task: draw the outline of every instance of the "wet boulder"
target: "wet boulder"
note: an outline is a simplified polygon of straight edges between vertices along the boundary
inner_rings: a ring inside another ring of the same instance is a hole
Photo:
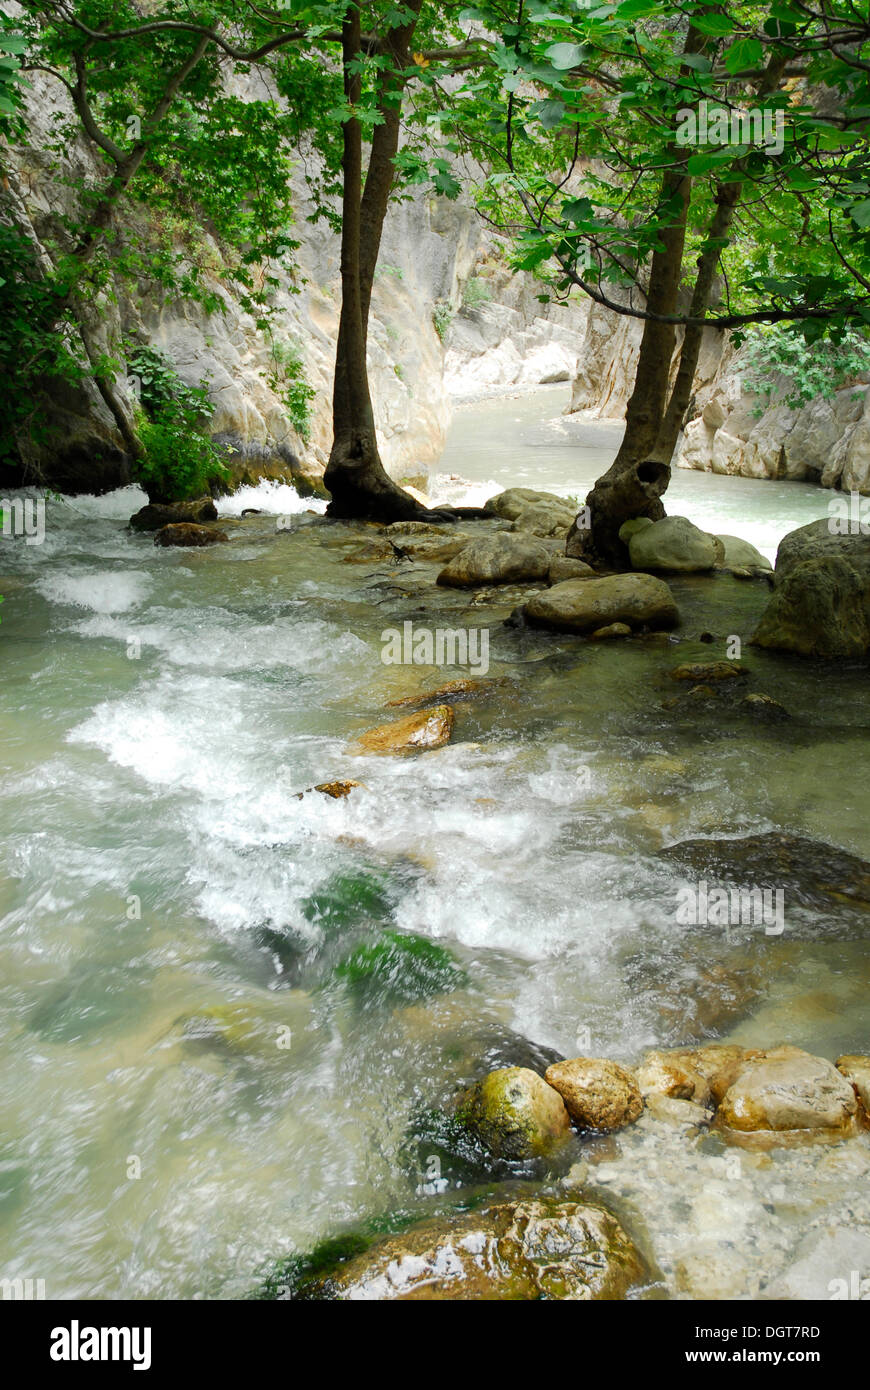
[[[870,654],[870,535],[840,534],[833,519],[823,519],[789,533],[781,541],[777,553],[773,593],[752,640],[755,645],[822,660],[859,659]]]
[[[540,581],[546,579],[552,558],[549,550],[540,539],[527,534],[500,532],[494,535],[478,539],[463,547],[448,563],[436,578],[439,585],[458,588]]]
[[[724,555],[724,547],[712,536],[702,531],[685,518],[674,516],[663,518],[634,532],[629,539],[629,553],[634,570],[657,570],[677,572],[710,571]]]
[[[619,1300],[644,1276],[643,1262],[629,1237],[614,1216],[600,1205],[548,1198],[498,1203],[473,1211],[421,1221],[398,1234],[377,1239],[363,1252],[320,1269],[314,1278],[302,1278],[294,1292],[295,1298],[349,1301],[464,1301]]]
[[[633,629],[640,627],[671,628],[678,622],[678,610],[670,590],[663,580],[647,574],[619,574],[596,578],[566,580],[533,597],[521,611],[529,625],[578,632],[592,632],[616,622],[625,623]]]
[[[768,1147],[814,1140],[833,1141],[854,1135],[858,1129],[858,1102],[852,1085],[830,1062],[793,1047],[785,1046],[762,1053],[739,1068],[735,1079],[722,1098],[716,1117],[717,1128],[729,1142],[753,1144]]]
[[[606,1059],[576,1058],[556,1063],[546,1070],[545,1079],[561,1096],[572,1121],[581,1128],[604,1130],[616,1129],[632,1123],[640,1117],[644,1104],[636,1078],[628,1069]]]
[[[186,523],[200,524],[218,519],[218,513],[212,498],[204,497],[199,499],[168,504],[150,503],[132,516],[129,523],[131,529],[139,531],[157,531],[168,525]]]
[[[493,1071],[457,1098],[454,1115],[483,1145],[494,1157],[520,1161],[541,1156],[557,1148],[570,1134],[572,1125],[560,1094],[535,1072],[523,1067],[509,1067]]]
[[[781,888],[789,901],[814,909],[828,908],[845,899],[861,907],[870,906],[870,862],[836,847],[804,837],[772,831],[743,837],[716,839],[692,839],[679,842],[659,852],[661,858],[710,882],[738,886],[749,884],[763,888]]]
[[[453,730],[455,716],[452,706],[445,704],[439,704],[369,730],[362,734],[357,742],[356,751],[383,755],[412,753],[439,748],[449,742]]]
[[[201,547],[228,542],[229,538],[225,532],[219,528],[192,523],[172,523],[164,526],[154,534],[154,545],[161,547]]]

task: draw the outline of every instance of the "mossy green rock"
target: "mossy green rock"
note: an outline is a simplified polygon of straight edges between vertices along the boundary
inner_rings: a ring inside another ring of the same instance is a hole
[[[307,920],[320,926],[328,933],[370,922],[386,922],[392,918],[392,908],[385,876],[373,872],[360,871],[333,876],[301,903],[302,911]]]
[[[392,1236],[375,1241],[364,1253],[354,1254],[302,1285],[296,1298],[349,1301],[462,1301],[619,1300],[644,1276],[642,1262],[632,1242],[612,1214],[598,1205],[546,1198],[535,1200],[499,1203],[477,1211],[424,1221]]]
[[[456,1106],[456,1118],[474,1134],[489,1152],[498,1158],[522,1161],[542,1156],[558,1147],[571,1133],[570,1119],[561,1096],[536,1073],[527,1068],[509,1067],[493,1071],[459,1097]]]
[[[356,946],[335,968],[334,975],[348,986],[361,1002],[409,1003],[457,988],[465,982],[465,973],[447,949],[427,938],[395,931],[384,931],[378,940]]]

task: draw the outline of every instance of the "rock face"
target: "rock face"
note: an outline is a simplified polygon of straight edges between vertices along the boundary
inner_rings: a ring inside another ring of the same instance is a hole
[[[500,269],[489,282],[496,303],[462,311],[463,293],[481,258],[493,262],[493,243],[471,206],[420,191],[389,208],[375,280],[368,340],[369,372],[381,452],[388,471],[395,477],[424,480],[426,464],[440,455],[449,418],[451,394],[488,386],[570,379],[581,343],[582,312],[562,306],[540,307],[534,278]],[[215,411],[211,426],[216,442],[232,447],[229,463],[235,482],[250,483],[262,476],[294,483],[304,495],[317,491],[331,441],[331,395],[340,299],[339,242],[327,224],[308,219],[314,208],[304,171],[312,165],[310,151],[295,163],[293,201],[300,243],[289,269],[282,261],[269,262],[274,345],[300,360],[302,378],[314,389],[308,441],[293,427],[284,399],[285,387],[272,345],[240,302],[220,244],[205,228],[195,228],[190,253],[209,266],[203,287],[221,303],[212,314],[200,303],[183,300],[142,277],[134,287],[120,279],[108,284],[94,328],[96,350],[122,358],[121,341],[128,337],[163,350],[188,386],[207,380]],[[54,121],[74,115],[63,85],[48,75],[36,74],[26,95],[31,128],[28,144],[12,152],[5,166],[8,201],[15,224],[33,242],[37,261],[45,259],[56,238],[57,217],[79,217],[75,186],[93,187],[105,177],[101,159],[82,138],[66,142],[60,161],[51,149]],[[70,491],[103,490],[130,482],[129,465],[115,422],[93,383],[87,378],[80,388],[57,394],[51,408],[59,442],[45,445],[30,461],[42,465],[46,481]],[[161,232],[141,209],[127,201],[121,214],[143,252],[159,244]],[[265,75],[254,67],[234,78],[234,95],[243,100],[267,96]],[[136,389],[119,379],[122,407],[132,413]],[[453,323],[436,326],[439,310]]]
[[[501,1203],[474,1212],[422,1222],[397,1235],[381,1239],[365,1251],[301,1287],[296,1297],[353,1301],[494,1300],[527,1301],[550,1300],[586,1301],[622,1299],[643,1274],[643,1263],[628,1236],[610,1212],[594,1204],[546,1199]]]
[[[715,538],[702,531],[684,517],[668,516],[636,531],[629,538],[629,551],[633,567],[637,570],[658,570],[680,572],[708,571],[717,563],[718,551]]]
[[[457,1099],[456,1116],[494,1157],[521,1161],[547,1154],[569,1135],[571,1129],[569,1117],[561,1096],[535,1072],[523,1067],[510,1067],[493,1071]]]
[[[794,410],[784,404],[781,390],[759,413],[759,398],[741,388],[741,356],[726,348],[717,377],[707,385],[696,386],[696,405],[703,405],[702,412],[687,425],[675,458],[678,467],[758,478],[793,479],[819,482],[825,487],[870,492],[870,394],[864,380],[837,391],[829,401],[819,397]]]
[[[154,545],[162,547],[202,547],[221,542],[228,542],[229,538],[226,533],[218,528],[191,523],[174,523],[162,527],[154,534]]]
[[[578,1058],[557,1063],[546,1069],[545,1080],[561,1095],[571,1119],[581,1128],[612,1130],[634,1122],[642,1113],[643,1101],[636,1078],[628,1070],[613,1062],[603,1059]]]
[[[665,582],[653,576],[644,574],[624,574],[596,578],[567,580],[534,597],[522,610],[526,619],[531,625],[578,632],[591,632],[613,623],[622,622],[634,629],[644,626],[660,629],[673,628],[679,620],[677,607],[670,590]]]
[[[546,578],[552,557],[548,548],[529,535],[502,532],[473,541],[452,558],[438,576],[437,583],[443,586],[464,588],[487,584],[506,584],[538,581]]]
[[[857,1133],[858,1103],[853,1088],[831,1063],[792,1047],[783,1047],[765,1052],[739,1069],[735,1080],[723,1096],[717,1115],[717,1127],[733,1142],[748,1140],[765,1145],[811,1139],[834,1141]]]
[[[148,504],[132,516],[129,523],[131,529],[138,531],[157,531],[168,525],[187,523],[200,524],[218,519],[218,513],[212,498],[204,497],[193,501],[170,504]]]

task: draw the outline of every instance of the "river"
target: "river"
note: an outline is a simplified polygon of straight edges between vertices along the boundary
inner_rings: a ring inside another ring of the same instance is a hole
[[[2,541],[0,1039],[4,1087],[0,1161],[0,1275],[43,1278],[51,1298],[235,1298],[250,1292],[273,1260],[357,1222],[455,1200],[448,1164],[446,1191],[428,1195],[405,1142],[415,1114],[466,1076],[472,1051],[497,1059],[522,1043],[634,1062],[649,1045],[708,1035],[764,1045],[787,1040],[829,1056],[867,1049],[867,948],[848,913],[819,931],[798,912],[781,940],[691,939],[674,920],[674,874],[656,858],[661,847],[691,835],[783,828],[870,856],[870,788],[860,774],[867,736],[866,674],[821,669],[746,649],[754,688],[780,699],[793,716],[786,724],[756,725],[735,713],[666,708],[670,665],[721,655],[728,634],[749,635],[766,597],[766,585],[692,577],[673,582],[683,617],[679,643],[596,644],[501,626],[509,608],[481,606],[406,566],[360,562],[361,528],[329,527],[288,489],[264,485],[223,502],[232,543],[200,551],[160,550],[125,527],[141,493],[49,501],[44,544]],[[788,1260],[810,1220],[846,1221],[870,1175],[868,1136],[828,1151],[783,1151],[729,1182],[721,1144],[641,1128],[589,1151],[592,1183],[636,1213],[661,1271],[658,1296],[694,1297],[712,1276],[716,1295],[754,1297]],[[512,484],[582,496],[616,446],[613,425],[562,418],[563,387],[460,408],[431,491],[470,501]],[[348,741],[384,718],[387,701],[462,673],[383,665],[381,631],[408,618],[490,623],[492,695],[460,708],[453,743],[412,760],[357,756]],[[667,508],[773,551],[784,532],[826,513],[827,494],[808,486],[677,473]],[[353,994],[335,968],[348,944],[388,927],[442,944],[465,973],[454,989],[419,1001]],[[363,783],[344,801],[300,791],[341,776]],[[263,514],[234,521],[251,504]]]

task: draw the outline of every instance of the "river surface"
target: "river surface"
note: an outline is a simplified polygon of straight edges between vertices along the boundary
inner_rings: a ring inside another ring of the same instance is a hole
[[[433,586],[437,567],[365,559],[374,528],[328,524],[287,488],[263,485],[222,503],[232,543],[200,551],[160,550],[125,527],[141,493],[49,501],[44,544],[0,540],[2,835],[0,890],[0,1276],[42,1278],[53,1298],[235,1298],[252,1291],[274,1260],[355,1224],[462,1200],[447,1159],[435,1192],[425,1190],[414,1116],[478,1073],[481,1058],[516,1060],[525,1044],[634,1062],[648,1046],[717,1036],[762,1045],[788,1040],[828,1057],[868,1050],[866,929],[843,908],[821,924],[795,910],[782,937],[693,935],[675,922],[676,879],[657,851],[684,837],[784,829],[870,857],[867,672],[829,671],[746,649],[753,689],[782,701],[792,719],[760,726],[735,707],[668,707],[674,662],[723,656],[727,636],[748,637],[767,598],[766,584],[694,577],[672,583],[684,619],[674,641],[600,644],[502,626],[518,596],[485,599]],[[735,1174],[718,1142],[645,1120],[618,1139],[587,1147],[590,1188],[628,1210],[661,1273],[648,1294],[754,1298],[784,1268],[811,1222],[866,1222],[870,1145],[866,1136],[829,1150],[785,1151]],[[619,442],[613,425],[562,418],[563,391],[461,407],[430,491],[471,501],[522,484],[582,497]],[[452,744],[411,760],[355,754],[352,738],[388,717],[387,702],[469,672],[383,664],[382,630],[405,622],[488,627],[492,692],[460,707]],[[807,486],[676,473],[667,508],[773,551],[781,534],[826,513],[827,493]],[[354,991],[338,967],[352,945],[388,931],[415,934],[446,948],[464,973],[442,992]],[[301,791],[334,777],[362,783],[345,801]]]

